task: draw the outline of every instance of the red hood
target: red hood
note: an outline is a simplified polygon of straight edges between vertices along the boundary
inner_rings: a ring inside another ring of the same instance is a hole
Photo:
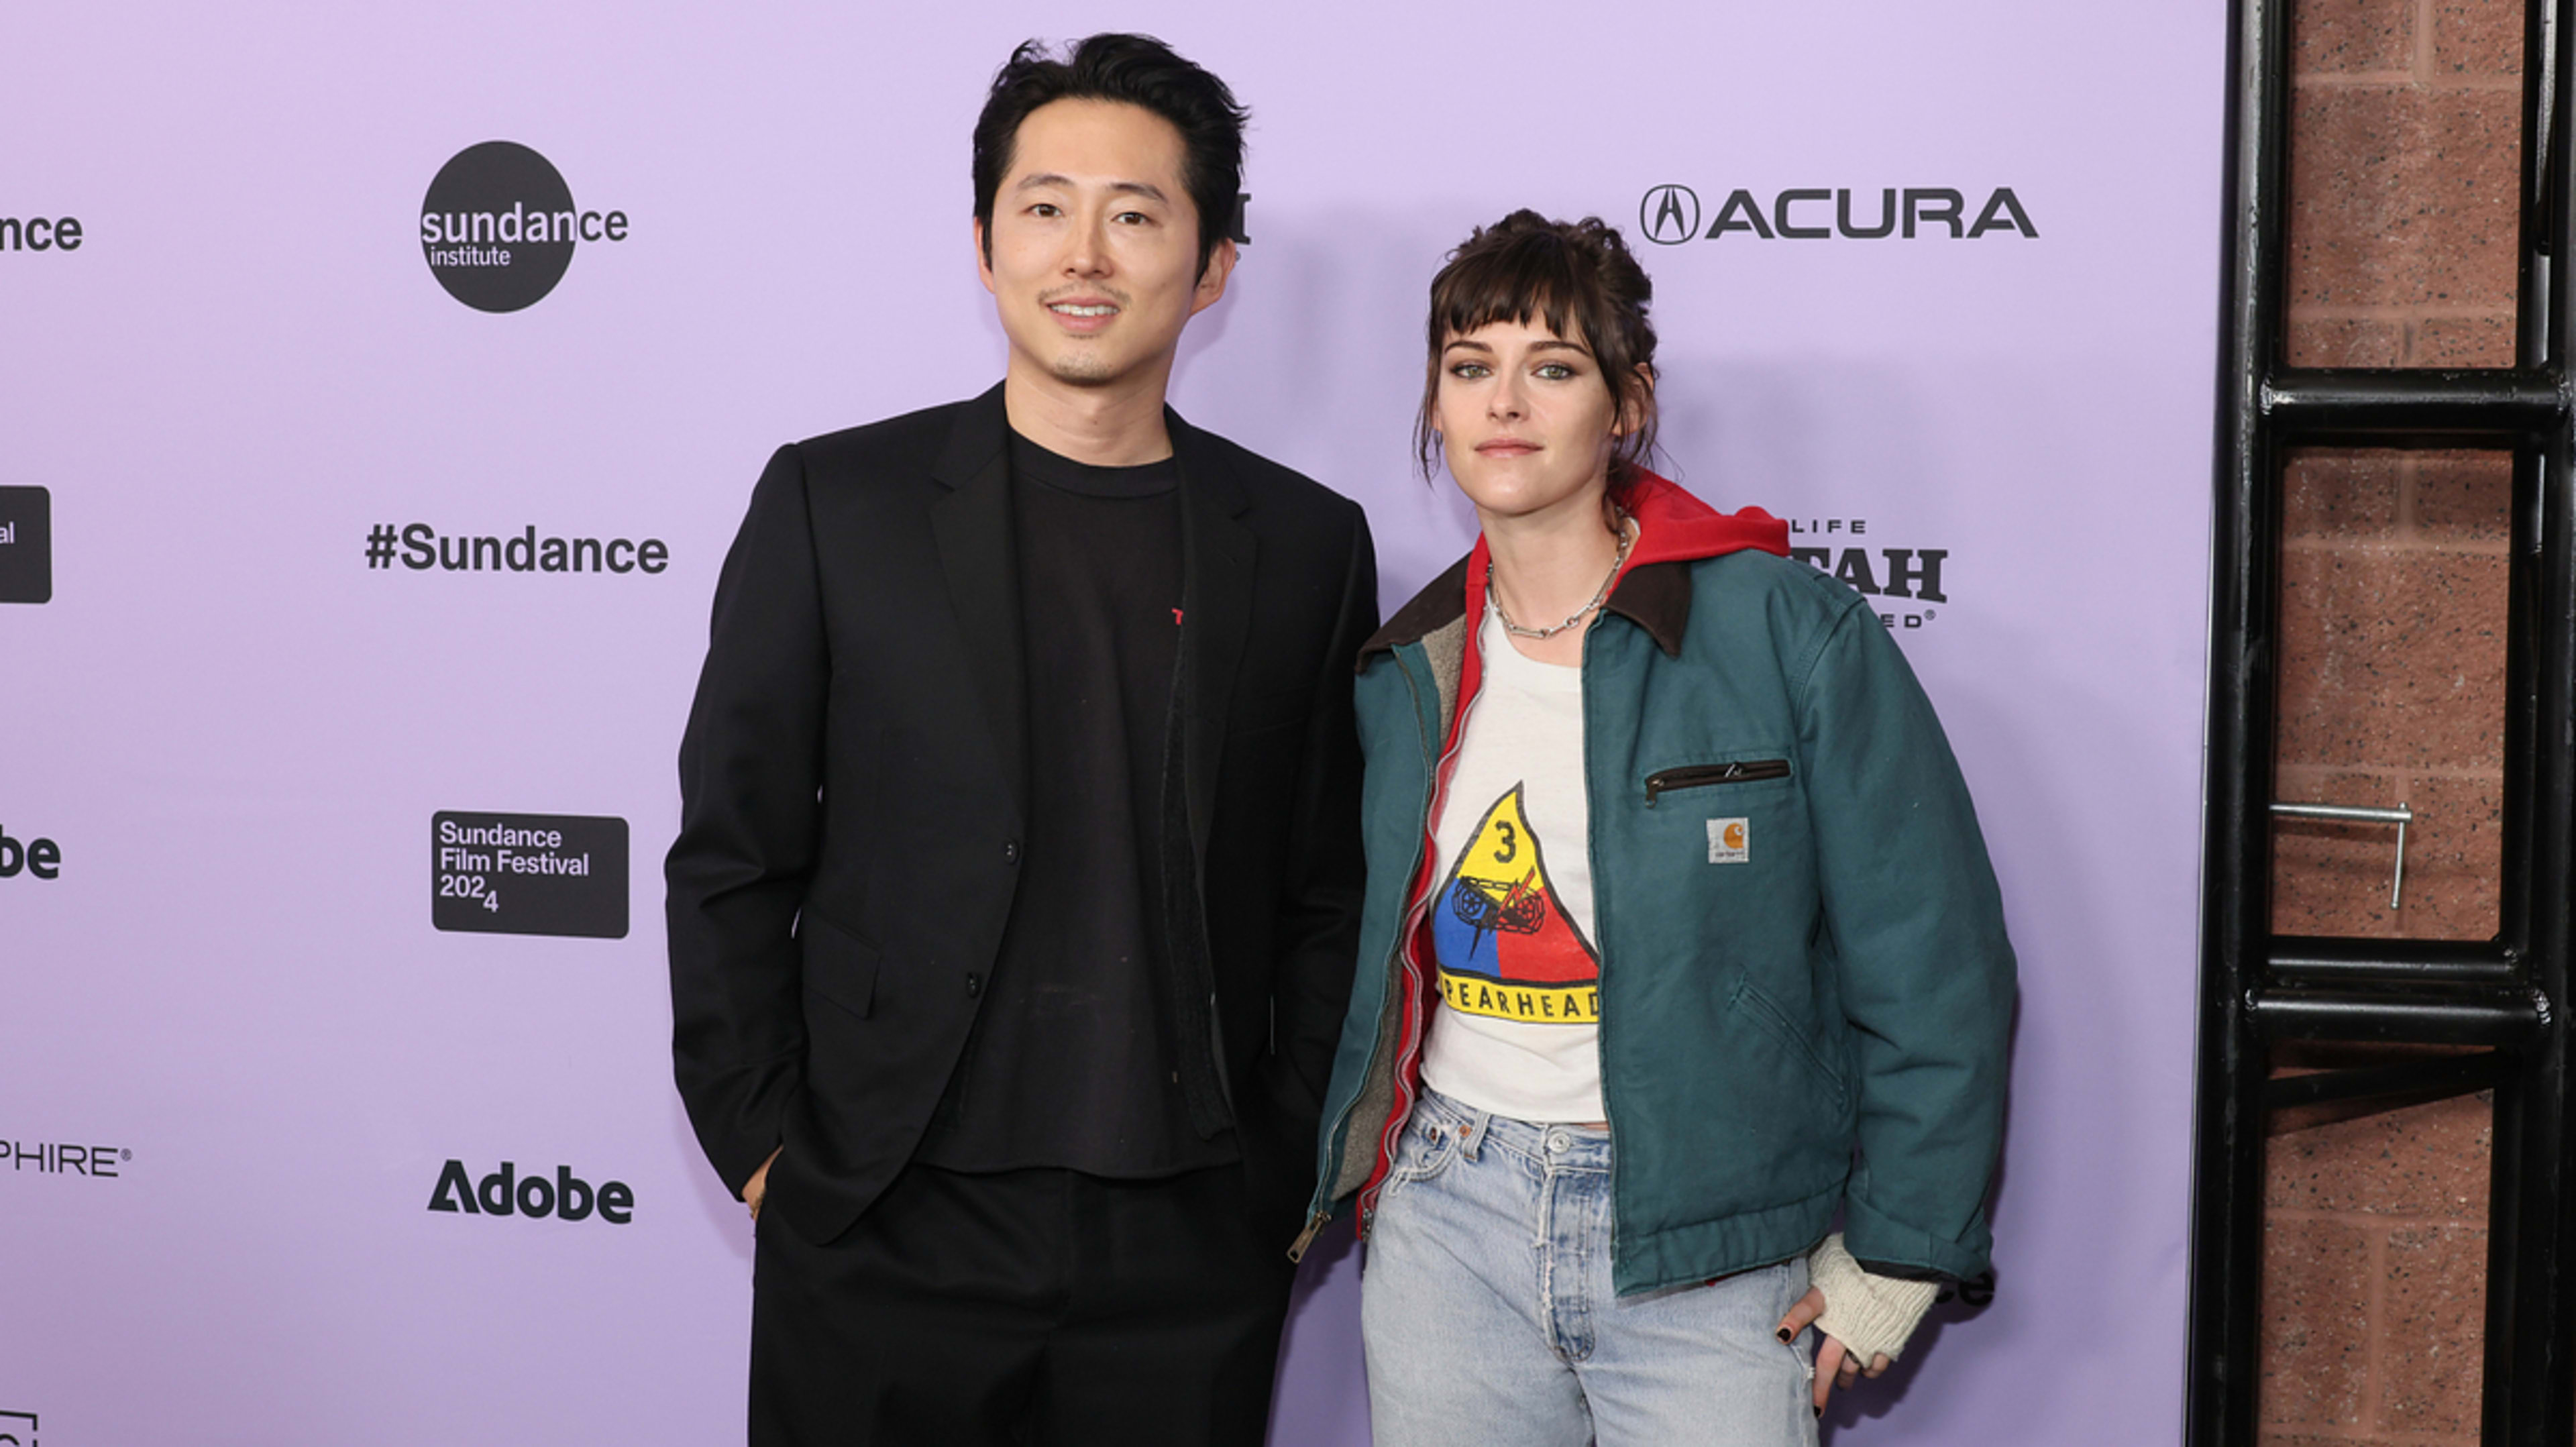
[[[1622,574],[1643,564],[1673,561],[1691,561],[1737,551],[1758,550],[1785,557],[1790,552],[1787,522],[1749,505],[1731,514],[1720,512],[1674,482],[1641,469],[1619,499],[1639,525],[1639,537],[1622,569]],[[1480,617],[1490,564],[1487,542],[1480,534],[1471,554],[1468,573],[1466,607],[1469,617]]]
[[[1625,566],[1632,568],[1647,563],[1699,559],[1747,549],[1756,549],[1787,557],[1789,547],[1787,524],[1758,507],[1745,507],[1731,514],[1721,513],[1680,486],[1654,473],[1641,471],[1623,500],[1640,525],[1640,535]]]

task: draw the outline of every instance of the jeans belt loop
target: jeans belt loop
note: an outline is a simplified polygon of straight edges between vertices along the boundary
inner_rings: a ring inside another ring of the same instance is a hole
[[[1462,1158],[1471,1163],[1478,1161],[1481,1147],[1492,1119],[1492,1113],[1470,1107],[1466,1109],[1470,1121],[1459,1131],[1459,1150]]]

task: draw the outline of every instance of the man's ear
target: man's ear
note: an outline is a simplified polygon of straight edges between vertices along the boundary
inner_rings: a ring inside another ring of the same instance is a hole
[[[1211,252],[1195,286],[1191,309],[1193,317],[1223,297],[1231,272],[1240,257],[1235,242],[1229,238],[1221,240]]]
[[[989,243],[985,222],[981,217],[971,218],[971,229],[979,278],[988,293],[998,294],[991,265]]]

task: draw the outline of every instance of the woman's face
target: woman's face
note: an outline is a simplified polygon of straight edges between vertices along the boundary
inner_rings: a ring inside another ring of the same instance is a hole
[[[1528,322],[1497,322],[1448,339],[1441,354],[1434,412],[1449,472],[1482,516],[1538,522],[1580,516],[1597,520],[1618,421],[1616,402],[1596,360],[1580,336],[1562,337],[1535,318]]]

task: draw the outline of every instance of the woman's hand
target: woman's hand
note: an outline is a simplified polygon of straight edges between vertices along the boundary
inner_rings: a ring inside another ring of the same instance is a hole
[[[1821,1415],[1835,1386],[1848,1389],[1862,1376],[1876,1378],[1890,1366],[1890,1358],[1884,1353],[1875,1354],[1866,1369],[1846,1350],[1841,1340],[1825,1334],[1815,1359],[1813,1398],[1816,1413]],[[1821,1290],[1811,1287],[1780,1322],[1776,1333],[1782,1342],[1791,1342],[1823,1313],[1827,1303]]]

